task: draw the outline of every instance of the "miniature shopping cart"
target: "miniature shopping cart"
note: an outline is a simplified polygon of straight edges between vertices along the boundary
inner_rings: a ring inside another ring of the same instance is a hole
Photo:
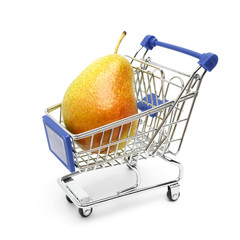
[[[154,36],[147,35],[141,43],[141,48],[135,53],[134,57],[126,56],[130,62],[134,71],[135,87],[135,95],[139,113],[115,122],[78,134],[73,134],[65,128],[61,112],[61,103],[53,106],[46,109],[46,114],[43,118],[49,149],[71,173],[58,179],[58,182],[65,192],[67,200],[77,206],[82,217],[88,217],[92,212],[92,206],[115,199],[155,188],[164,187],[168,187],[167,196],[170,201],[176,201],[179,197],[179,182],[183,174],[183,169],[181,164],[174,159],[181,147],[193,108],[198,95],[201,83],[204,76],[207,71],[211,71],[217,64],[218,58],[215,54],[209,53],[200,54],[190,50],[158,41]],[[80,175],[90,171],[122,165],[125,164],[136,174],[136,181],[134,185],[123,190],[117,191],[113,195],[97,199],[92,198],[79,184],[77,180]],[[148,158],[149,157],[158,157],[178,168],[178,175],[176,179],[145,187],[141,187],[140,182],[140,175],[137,164],[139,160]],[[198,59],[198,64],[192,74],[185,73],[152,61],[148,55],[155,46],[159,46],[189,55]],[[76,144],[77,140],[88,139],[90,144],[89,150],[83,150]],[[99,146],[93,148],[94,137],[98,135],[102,136]],[[124,126],[128,126],[128,133],[127,138],[121,139],[121,132]],[[112,141],[113,130],[117,128],[120,129],[118,140]],[[130,133],[134,123],[137,124],[137,133],[132,137]],[[118,145],[124,142],[126,146],[119,151]],[[109,135],[108,142],[102,140],[107,132]],[[114,151],[108,150],[115,145]]]

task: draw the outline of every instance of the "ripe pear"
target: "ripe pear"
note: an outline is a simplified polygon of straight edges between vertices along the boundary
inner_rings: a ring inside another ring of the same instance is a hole
[[[100,58],[89,65],[69,86],[64,96],[62,103],[62,111],[64,123],[66,127],[71,133],[76,134],[82,133],[130,116],[138,113],[137,106],[134,94],[134,79],[133,70],[128,60],[124,57],[118,54],[117,55],[118,48],[126,32],[123,32],[114,53]],[[127,138],[129,130],[130,122],[122,127],[115,127],[111,135],[111,130],[105,131],[103,137],[101,133],[95,134],[93,139],[91,142],[91,136],[77,141],[78,145],[84,150],[93,149],[113,142]],[[112,152],[116,150],[119,150],[125,147],[127,141],[123,141],[118,145],[112,145],[107,152],[107,147],[101,148],[100,153]],[[129,137],[135,135],[137,130],[138,121],[134,121],[131,126]],[[98,150],[92,152],[96,153]]]

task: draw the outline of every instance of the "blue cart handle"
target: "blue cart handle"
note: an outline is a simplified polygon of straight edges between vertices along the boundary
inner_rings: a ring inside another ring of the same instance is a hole
[[[208,52],[210,53],[205,53],[201,54],[197,52],[184,48],[170,44],[158,41],[155,37],[151,35],[147,35],[143,40],[141,43],[141,46],[145,47],[146,49],[151,50],[156,46],[159,46],[173,50],[189,55],[198,59],[199,59],[198,64],[204,68],[206,70],[210,72],[217,64],[218,60],[218,56],[215,54]]]

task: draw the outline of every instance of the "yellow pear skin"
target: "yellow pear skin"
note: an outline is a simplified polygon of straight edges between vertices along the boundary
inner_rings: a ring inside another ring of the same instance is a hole
[[[114,53],[98,59],[89,65],[71,84],[68,88],[64,96],[62,103],[62,112],[65,125],[68,130],[74,134],[78,134],[107,124],[128,117],[138,113],[137,106],[134,94],[134,79],[133,70],[128,60],[124,57],[118,54]],[[113,129],[111,142],[115,142],[119,139],[125,139],[128,134],[130,124],[124,124],[121,131],[119,126]],[[100,146],[101,137],[102,139],[102,146],[109,143],[111,132],[111,130],[105,132],[103,138],[102,137],[102,133],[95,134],[92,143],[91,149],[93,149]],[[89,150],[91,141],[91,137],[90,137],[76,141],[83,150]],[[134,121],[131,127],[129,136],[132,136],[136,134],[138,121]],[[118,150],[123,148],[126,144],[126,140],[118,145]],[[116,145],[114,145],[109,148],[109,153],[116,150]],[[101,149],[101,153],[107,153],[107,148]]]

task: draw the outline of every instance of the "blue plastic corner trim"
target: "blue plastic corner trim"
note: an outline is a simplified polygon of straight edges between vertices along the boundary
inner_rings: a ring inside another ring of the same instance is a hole
[[[155,94],[152,93],[152,98],[151,97],[150,93],[149,95],[148,93],[147,98],[145,97],[144,96],[143,101],[147,102],[146,101],[147,99],[149,103],[153,102],[153,105],[156,106],[160,105],[163,104],[163,101],[157,98],[157,100]],[[141,111],[145,111],[151,109],[152,107],[148,105],[147,104],[140,101],[138,102],[137,103],[138,110],[139,108]],[[150,115],[150,116],[154,118],[157,114],[158,113],[154,113]],[[165,102],[168,102],[168,100],[165,100]],[[157,104],[158,101],[158,105]]]
[[[70,172],[75,172],[75,167],[73,157],[71,141],[69,134],[67,133],[60,127],[49,117],[46,115],[42,116],[43,120],[46,135],[48,143],[49,149],[58,159]],[[66,161],[63,160],[52,148],[48,134],[47,127],[49,128],[63,140],[64,146],[65,149],[61,149],[65,155],[66,159],[65,158]]]
[[[206,70],[210,72],[212,71],[217,64],[218,62],[218,56],[215,54],[208,52],[210,53],[203,53],[200,58],[198,62],[200,66],[201,66]]]
[[[170,44],[158,41],[157,38],[151,35],[146,35],[144,39],[142,40],[141,45],[141,46],[147,48],[145,49],[151,50],[156,46],[160,46],[166,48],[183,53],[196,58],[199,59],[199,65],[203,67],[205,70],[210,71],[216,66],[218,62],[218,56],[212,53],[205,53],[201,54],[197,52],[184,48]]]
[[[157,40],[154,36],[150,35],[146,35],[144,39],[142,40],[141,45],[143,47],[144,47],[149,50],[150,50],[154,49],[152,48],[156,46],[155,43],[156,39]]]

